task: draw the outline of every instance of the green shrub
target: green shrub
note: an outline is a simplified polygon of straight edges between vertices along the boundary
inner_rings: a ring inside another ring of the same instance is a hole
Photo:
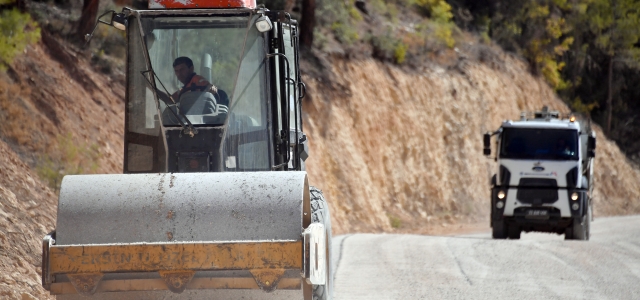
[[[405,60],[406,54],[407,54],[408,46],[402,42],[400,42],[396,45],[394,53],[395,62],[398,64],[402,64]]]
[[[370,42],[373,48],[373,56],[379,59],[384,60],[390,60],[395,57],[396,46],[399,42],[399,40],[393,37],[393,31],[389,28],[387,28],[387,33],[383,35],[376,35],[370,37]]]
[[[359,38],[358,32],[351,26],[340,22],[336,22],[332,24],[331,28],[337,40],[346,45],[351,45],[356,42]]]
[[[358,22],[361,21],[363,21],[363,18],[360,12],[357,8],[353,7],[350,7],[349,10],[349,14],[352,19]]]
[[[400,13],[397,7],[392,3],[390,3],[386,5],[387,10],[385,15],[390,19],[392,23],[397,24],[399,20],[398,21],[398,17]]]
[[[324,31],[324,30],[319,27],[314,27],[314,32],[313,47],[324,51],[325,47],[328,43],[327,33],[326,35]]]
[[[27,45],[34,43],[40,39],[40,29],[35,21],[34,22],[28,14],[22,13],[16,8],[0,11],[0,70],[6,70],[7,66],[13,63],[13,60],[17,54],[23,51]],[[0,0],[5,2],[9,1],[14,2],[11,0]]]
[[[382,0],[371,0],[367,2],[368,7],[369,7],[374,11],[378,13],[380,13],[388,11],[386,2]]]
[[[321,32],[331,32],[337,41],[347,46],[352,45],[358,41],[360,37],[354,25],[358,22],[362,21],[363,18],[358,10],[354,7],[352,3],[346,2],[339,0],[325,0],[317,3],[316,11],[316,18],[317,24],[314,33]],[[318,35],[314,34],[314,39],[318,37]],[[326,44],[326,40],[319,44]],[[321,31],[317,31],[319,27]]]
[[[426,13],[429,18],[436,22],[445,24],[451,22],[453,15],[451,12],[451,6],[444,0],[415,0],[415,3],[422,11]]]
[[[436,23],[435,26],[435,35],[443,44],[449,48],[453,48],[455,45],[455,40],[453,37],[453,27],[454,25],[450,23],[445,24],[441,23]]]
[[[402,227],[402,223],[401,219],[393,215],[389,214],[388,215],[388,219],[389,217],[390,224],[392,228],[397,229],[401,227]]]
[[[571,105],[572,111],[573,111],[587,115],[590,115],[592,110],[599,106],[597,102],[592,103],[588,104],[583,103],[579,96],[572,101]]]
[[[89,173],[95,172],[98,166],[97,162],[99,155],[97,144],[87,145],[83,143],[78,143],[73,140],[71,134],[63,135],[57,137],[57,147],[48,153],[41,157],[40,161],[37,168],[37,172],[41,179],[48,183],[49,186],[57,192],[59,190],[62,178],[66,175]]]
[[[453,35],[455,26],[455,24],[451,23],[443,23],[435,22],[431,20],[425,20],[415,28],[420,32],[420,34],[427,42],[427,44],[435,45],[434,49],[435,48],[445,47],[452,48],[457,44]]]
[[[565,89],[570,87],[571,85],[569,82],[563,79],[561,72],[565,65],[565,63],[557,60],[550,56],[544,56],[539,63],[542,73],[547,82],[553,87],[556,91]]]

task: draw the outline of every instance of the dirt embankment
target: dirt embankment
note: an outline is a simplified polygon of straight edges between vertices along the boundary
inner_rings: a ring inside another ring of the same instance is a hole
[[[505,53],[496,58],[500,63],[492,65],[463,60],[449,69],[436,68],[413,74],[372,60],[354,61],[335,60],[330,65],[333,82],[316,78],[304,77],[312,98],[305,102],[305,131],[309,136],[311,152],[306,166],[312,183],[323,189],[331,206],[335,233],[370,231],[430,232],[429,227],[440,227],[458,223],[488,222],[489,181],[496,168],[495,162],[482,155],[482,134],[498,128],[504,119],[518,119],[522,110],[539,110],[543,105],[568,113],[568,108],[541,79],[530,76],[524,63]],[[595,216],[640,213],[640,172],[629,165],[621,151],[596,128],[598,143],[595,174]]]
[[[57,206],[57,200],[54,193],[36,177],[26,164],[4,143],[0,141],[0,286],[0,299],[47,299],[48,293],[41,287],[40,280],[41,252],[41,241],[45,234],[52,230],[55,222],[55,213]]]
[[[93,171],[97,173],[119,173],[122,169],[121,164],[123,155],[124,91],[123,85],[106,76],[95,72],[87,61],[51,37],[43,36],[43,42],[30,47],[16,60],[7,74],[0,74],[0,114],[2,121],[0,125],[0,170],[0,299],[54,299],[42,287],[40,281],[41,255],[41,242],[44,235],[54,229],[57,200],[55,193],[38,176],[38,170],[43,167],[43,158],[48,154],[60,151],[58,143],[61,136],[69,136],[68,152],[61,153],[69,156],[76,155],[79,147],[92,146],[97,150],[97,168]]]

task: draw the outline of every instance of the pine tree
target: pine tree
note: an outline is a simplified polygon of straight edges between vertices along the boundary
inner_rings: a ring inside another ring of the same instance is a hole
[[[611,124],[613,107],[614,87],[613,82],[614,64],[619,63],[626,67],[640,69],[640,48],[638,44],[640,37],[640,1],[636,0],[582,0],[580,15],[576,28],[583,28],[579,33],[587,38],[583,38],[588,45],[584,49],[590,50],[591,55],[602,55],[606,57],[607,83],[607,99],[606,104],[607,108],[605,128],[608,134],[611,130]]]

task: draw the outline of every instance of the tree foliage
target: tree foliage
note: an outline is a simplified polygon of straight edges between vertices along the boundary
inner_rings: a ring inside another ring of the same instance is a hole
[[[36,23],[31,18],[28,14],[20,12],[16,7],[11,9],[5,9],[0,11],[0,70],[5,70],[8,65],[10,65],[17,54],[23,51],[28,44],[34,43],[40,39],[40,29]],[[0,0],[1,1],[7,2],[7,0]]]
[[[476,28],[480,33],[486,26],[489,37],[508,50],[521,54],[528,60],[533,72],[543,75],[549,83],[574,110],[588,113],[608,131],[611,127],[611,136],[623,144],[623,139],[639,141],[640,135],[640,105],[636,99],[640,93],[637,74],[640,69],[640,0],[529,0],[519,1],[497,0],[462,0],[460,5],[473,15]],[[633,151],[640,151],[640,142],[637,142]],[[636,130],[626,130],[625,126],[635,126]]]
[[[561,72],[566,64],[559,60],[574,42],[574,38],[570,34],[572,28],[566,18],[566,14],[571,8],[566,0],[527,0],[506,3],[507,7],[502,11],[497,12],[493,19],[492,38],[502,44],[523,54],[529,62],[534,74],[542,74],[553,88],[557,90],[566,89],[570,84],[562,78]]]

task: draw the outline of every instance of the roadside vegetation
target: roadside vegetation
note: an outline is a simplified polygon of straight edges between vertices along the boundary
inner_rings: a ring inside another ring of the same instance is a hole
[[[93,173],[99,168],[97,163],[99,156],[98,146],[95,144],[90,145],[75,142],[71,134],[57,136],[57,143],[43,155],[39,159],[37,166],[37,173],[49,186],[53,190],[57,193],[59,192],[62,178],[66,175]]]
[[[472,18],[466,22],[456,22],[462,27],[488,37],[507,50],[523,56],[528,62],[532,73],[543,76],[565,102],[575,111],[588,115],[601,125],[610,138],[614,139],[628,155],[640,162],[640,104],[637,100],[640,96],[640,0],[535,0],[517,1],[487,0],[481,1],[465,0],[457,2],[456,10],[467,12]]]
[[[317,55],[336,55],[348,58],[373,57],[414,71],[433,64],[445,67],[455,66],[461,59],[478,58],[483,62],[493,63],[488,49],[498,46],[525,59],[532,74],[543,77],[556,92],[574,111],[585,115],[601,125],[608,136],[614,140],[629,157],[640,164],[640,95],[640,0],[527,0],[521,1],[499,0],[352,0],[348,1],[328,0],[262,0],[269,7],[290,10],[296,19],[305,18],[304,7],[312,3],[316,6],[313,51]]]
[[[27,45],[37,42],[40,37],[40,29],[37,23],[33,21],[31,17],[28,13],[22,12],[19,8],[15,6],[15,0],[0,0],[0,71],[6,71],[8,65],[12,63],[14,58],[18,53],[22,52]]]
[[[436,53],[453,50],[458,40],[464,38],[464,33],[455,25],[451,6],[444,0],[396,0],[390,1],[376,0],[366,1],[360,0],[352,1],[322,0],[315,2],[315,11],[316,25],[313,29],[313,49],[319,52],[353,58],[373,57],[377,59],[409,67],[417,66],[426,61]],[[289,9],[295,19],[303,19],[302,9],[309,1],[277,1],[257,1],[272,9]]]

